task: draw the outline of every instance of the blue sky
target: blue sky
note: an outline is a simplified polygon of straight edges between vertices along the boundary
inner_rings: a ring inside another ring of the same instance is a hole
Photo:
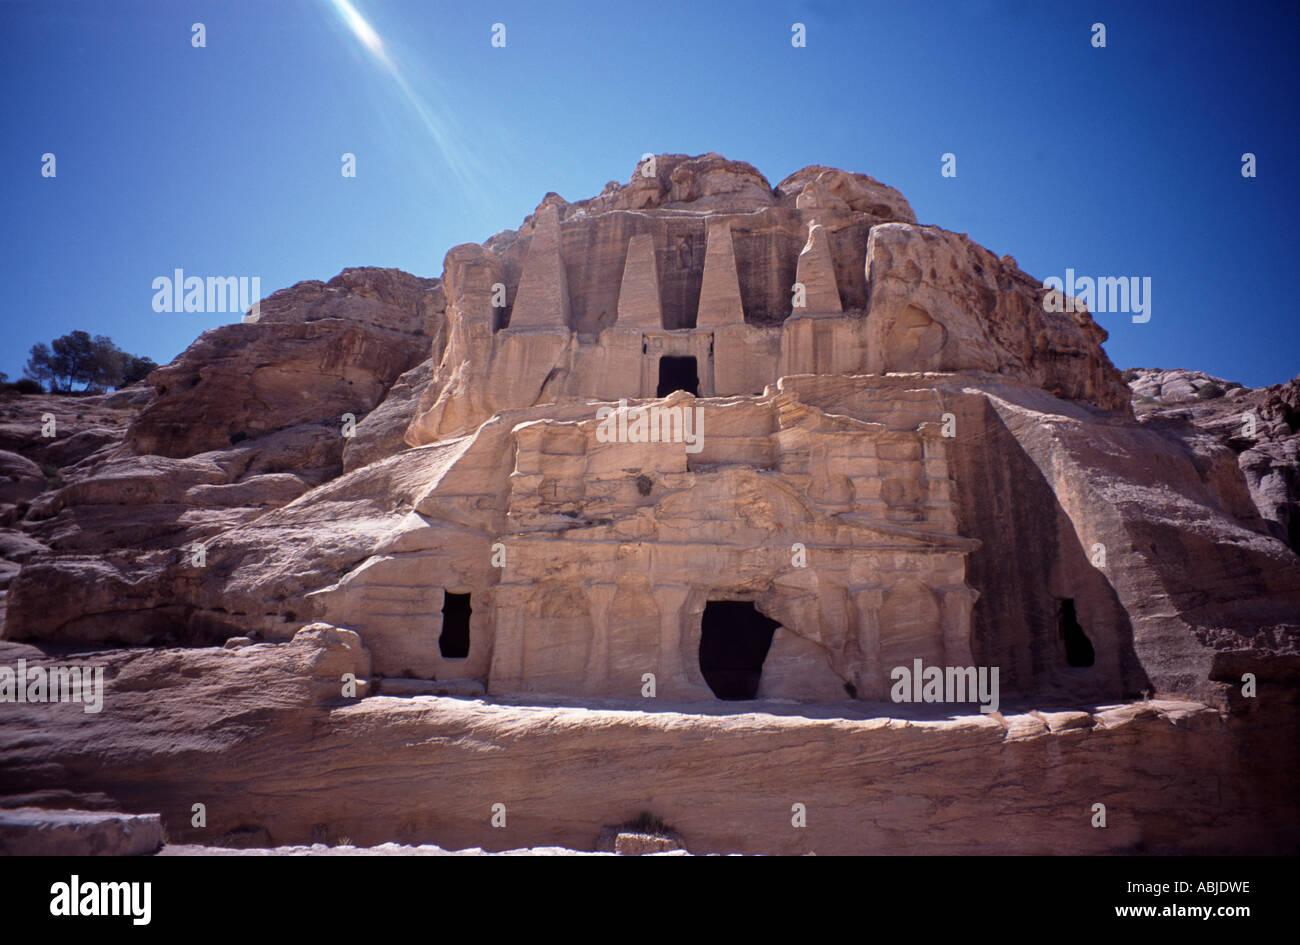
[[[1278,383],[1300,372],[1294,296],[1299,8],[1295,3],[856,2],[450,3],[352,1],[383,44],[376,56],[328,0],[0,2],[3,239],[7,292],[0,369],[17,378],[30,346],[77,328],[111,336],[125,349],[167,363],[204,330],[239,316],[153,312],[151,280],[181,267],[190,275],[259,275],[263,295],[306,278],[328,279],[349,265],[391,266],[436,277],[447,248],[517,226],[549,190],[574,201],[598,193],[607,180],[625,181],[643,152],[719,153],[755,165],[773,183],[806,164],[825,164],[871,174],[905,194],[921,221],[968,234],[997,254],[1011,253],[1030,275],[1150,276],[1152,320],[1134,325],[1127,314],[1098,314],[1117,366],[1190,367],[1252,385]],[[1241,177],[1242,152],[1256,154],[1258,177]],[[356,154],[357,178],[340,175],[342,153]],[[56,154],[57,178],[41,177],[41,155]],[[939,175],[944,152],[956,155],[957,178]],[[1106,49],[1090,45],[1094,22],[1106,24]],[[807,48],[789,42],[795,21],[806,24]],[[506,25],[506,48],[490,45],[494,22]],[[192,23],[206,26],[206,48],[191,46]]]

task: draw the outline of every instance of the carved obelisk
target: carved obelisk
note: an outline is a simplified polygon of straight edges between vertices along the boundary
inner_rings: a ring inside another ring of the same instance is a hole
[[[509,323],[509,329],[532,328],[564,329],[570,326],[570,299],[566,274],[561,252],[561,242],[558,212],[554,206],[546,206],[539,211],[535,229],[529,245]]]
[[[626,258],[618,302],[617,323],[622,327],[663,329],[662,307],[653,236],[648,233],[632,237],[628,244]]]
[[[803,306],[793,305],[793,314],[841,312],[842,308],[835,272],[830,242],[830,233],[825,227],[814,222],[810,225],[808,239],[798,258],[796,282],[803,287]]]
[[[744,323],[744,314],[730,225],[726,220],[712,222],[708,224],[705,262],[696,325],[699,329]]]

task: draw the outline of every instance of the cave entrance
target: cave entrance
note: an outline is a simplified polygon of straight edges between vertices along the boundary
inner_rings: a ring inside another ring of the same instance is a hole
[[[470,616],[472,612],[470,593],[461,593],[444,592],[442,630],[439,640],[440,651],[443,658],[452,659],[468,658],[470,639]]]
[[[666,355],[659,358],[659,378],[656,397],[663,397],[678,390],[684,390],[698,397],[699,383],[697,361],[695,357],[687,356],[670,356]]]
[[[711,601],[706,603],[702,618],[699,657],[701,673],[715,696],[725,701],[756,699],[764,661],[771,645],[774,631],[779,624],[756,609],[753,603],[745,601]]]
[[[1061,599],[1058,606],[1058,626],[1065,649],[1067,664],[1072,667],[1089,667],[1095,664],[1095,652],[1093,646],[1077,619],[1075,603],[1073,599]]]

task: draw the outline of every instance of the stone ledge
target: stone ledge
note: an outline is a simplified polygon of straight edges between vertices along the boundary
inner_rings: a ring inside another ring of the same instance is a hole
[[[164,836],[160,815],[78,810],[53,810],[31,807],[0,810],[0,855],[119,856],[154,854],[164,845]]]

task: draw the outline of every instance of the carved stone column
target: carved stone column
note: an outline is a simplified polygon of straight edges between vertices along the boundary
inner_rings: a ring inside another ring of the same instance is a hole
[[[848,647],[858,698],[871,701],[884,701],[888,696],[888,677],[881,659],[881,630],[878,617],[886,593],[883,587],[858,587],[849,591],[857,618],[857,629],[856,640]],[[851,653],[856,647],[856,654]]]
[[[944,588],[935,592],[941,597],[941,608],[945,665],[950,666],[974,666],[970,636],[971,630],[971,609],[979,594],[969,587]]]
[[[609,633],[608,614],[617,590],[617,585],[612,583],[589,584],[584,590],[588,602],[592,631],[587,658],[585,677],[579,687],[591,694],[607,694],[609,680]]]
[[[662,585],[655,588],[655,600],[660,612],[660,641],[659,670],[656,682],[657,696],[677,697],[691,693],[693,689],[684,664],[683,637],[684,608],[691,589],[684,585]]]
[[[524,637],[528,623],[525,606],[528,590],[526,585],[502,582],[494,589],[494,641],[487,690],[494,695],[508,694],[519,690],[523,683],[524,671]]]

